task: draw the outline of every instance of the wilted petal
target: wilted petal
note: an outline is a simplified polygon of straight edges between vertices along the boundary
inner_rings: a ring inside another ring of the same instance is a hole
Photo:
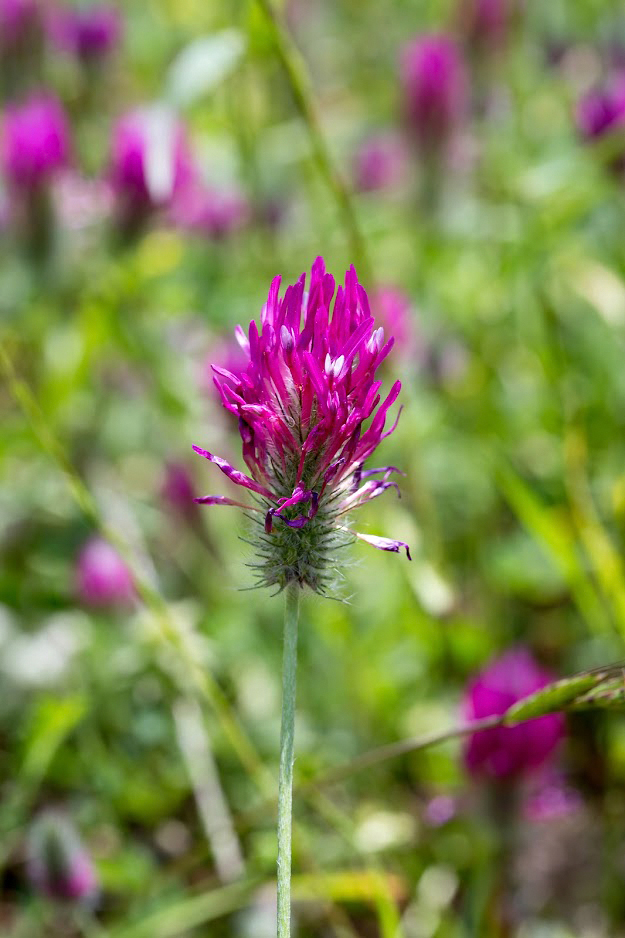
[[[354,532],[355,536],[360,539],[381,550],[393,552],[399,552],[402,548],[406,550],[407,558],[411,560],[409,545],[398,540],[372,535],[368,535],[358,532]]]

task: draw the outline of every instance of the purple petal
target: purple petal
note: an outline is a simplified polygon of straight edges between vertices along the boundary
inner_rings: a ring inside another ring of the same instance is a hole
[[[399,552],[401,548],[405,548],[408,559],[411,560],[409,545],[401,541],[374,535],[368,535],[357,532],[354,532],[355,536],[360,539],[381,550],[393,552]]]
[[[193,445],[193,450],[216,465],[222,472],[236,484],[240,485],[265,497],[275,500],[275,496],[266,488],[258,483],[248,476],[233,467],[225,460],[205,450]]]
[[[206,495],[208,496],[194,498],[193,501],[198,504],[209,505],[227,505],[241,507],[250,510],[259,511],[258,508],[246,504],[229,498],[225,496],[217,495]]]

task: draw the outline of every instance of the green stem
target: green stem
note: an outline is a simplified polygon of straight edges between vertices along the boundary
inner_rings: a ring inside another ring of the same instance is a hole
[[[282,722],[281,729],[278,808],[277,911],[278,925],[277,930],[278,938],[290,938],[291,902],[291,860],[294,735],[296,688],[297,640],[300,586],[296,583],[290,583],[286,591],[282,686]]]
[[[271,31],[275,47],[291,89],[295,104],[307,128],[314,158],[336,202],[350,247],[363,281],[371,284],[373,280],[372,269],[363,235],[361,231],[348,187],[342,175],[335,164],[324,135],[315,103],[307,67],[288,30],[277,13],[272,0],[257,0]]]

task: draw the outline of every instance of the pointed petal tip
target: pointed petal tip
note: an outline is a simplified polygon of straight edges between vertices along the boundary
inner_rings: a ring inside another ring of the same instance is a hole
[[[355,536],[376,548],[385,551],[399,553],[401,549],[405,549],[408,560],[412,561],[409,545],[407,543],[394,539],[379,536],[363,534],[359,532],[354,532]]]

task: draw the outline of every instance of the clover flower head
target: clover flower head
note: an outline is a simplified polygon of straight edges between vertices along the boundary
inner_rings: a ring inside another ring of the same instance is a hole
[[[2,163],[6,177],[13,186],[19,189],[32,189],[48,181],[53,174],[67,165],[69,157],[69,128],[63,108],[56,98],[50,94],[43,93],[32,96],[20,105],[8,107],[5,113],[2,140]]]
[[[402,181],[406,170],[406,154],[403,146],[400,137],[389,133],[377,133],[366,138],[357,149],[354,159],[354,169],[355,185],[359,191],[366,192],[380,190],[391,187]]]
[[[556,712],[510,727],[498,727],[476,732],[468,738],[464,752],[465,767],[473,775],[499,780],[513,780],[536,770],[546,763],[563,737],[565,730],[564,716]],[[544,687],[554,680],[554,676],[536,663],[529,651],[521,646],[511,649],[493,662],[475,678],[466,691],[463,708],[466,719],[471,720],[505,713],[507,709],[518,701]]]
[[[190,183],[195,171],[183,127],[170,115],[158,107],[145,107],[128,113],[119,118],[113,130],[111,146],[110,181],[118,200],[125,204],[127,210],[143,214],[169,204],[177,192]]]
[[[580,792],[569,784],[563,774],[552,769],[548,769],[536,779],[536,784],[528,793],[523,805],[523,818],[535,822],[547,822],[566,817],[579,812],[583,807],[583,800]]]
[[[82,7],[62,9],[54,12],[51,18],[50,29],[52,37],[60,47],[86,62],[101,59],[109,53],[121,39],[122,21],[120,13],[114,6],[105,4],[96,4]]]
[[[376,371],[393,346],[393,339],[384,340],[383,329],[375,327],[368,300],[352,266],[347,272],[344,285],[335,290],[335,279],[326,272],[323,258],[316,258],[307,292],[305,273],[280,296],[281,277],[274,278],[258,324],[252,320],[247,336],[239,326],[235,332],[248,364],[236,374],[214,365],[215,381],[223,406],[237,419],[248,476],[209,451],[194,446],[195,451],[216,465],[231,481],[254,495],[255,504],[249,505],[218,494],[196,499],[201,504],[238,505],[250,509],[261,524],[255,544],[259,557],[256,567],[260,584],[284,587],[292,581],[324,594],[332,582],[333,550],[351,541],[343,516],[398,484],[390,477],[399,470],[392,466],[367,470],[363,466],[382,440],[394,431],[397,420],[385,430],[389,410],[399,395],[401,384],[397,381],[382,401]],[[397,552],[403,547],[410,558],[408,545],[398,540],[356,532],[355,536],[380,549]]]
[[[579,101],[577,106],[576,119],[578,130],[583,139],[590,141],[601,137],[605,134],[625,125],[625,79],[621,79],[606,87],[593,89],[585,94]]]
[[[135,590],[132,574],[114,547],[102,538],[96,537],[88,541],[83,547],[79,555],[76,567],[76,585],[78,595],[86,605],[94,607],[131,603],[135,595]]]
[[[181,462],[171,462],[166,465],[160,492],[161,496],[167,505],[176,513],[184,517],[193,517],[198,508],[193,502],[195,491],[194,484],[187,466]]]
[[[425,350],[423,339],[419,334],[415,321],[416,317],[410,297],[401,289],[393,285],[384,284],[379,286],[372,296],[372,303],[377,312],[379,322],[394,338],[397,345],[397,353],[403,360],[422,361]]]
[[[97,895],[97,878],[90,858],[70,820],[63,814],[56,811],[46,810],[37,817],[31,826],[28,837],[27,850],[27,870],[30,883],[36,891],[48,898],[67,901],[92,901]]]
[[[404,49],[402,60],[402,74],[406,119],[416,141],[425,153],[437,152],[447,144],[465,115],[468,96],[468,79],[459,48],[451,37],[436,34],[421,36],[411,41]]]

